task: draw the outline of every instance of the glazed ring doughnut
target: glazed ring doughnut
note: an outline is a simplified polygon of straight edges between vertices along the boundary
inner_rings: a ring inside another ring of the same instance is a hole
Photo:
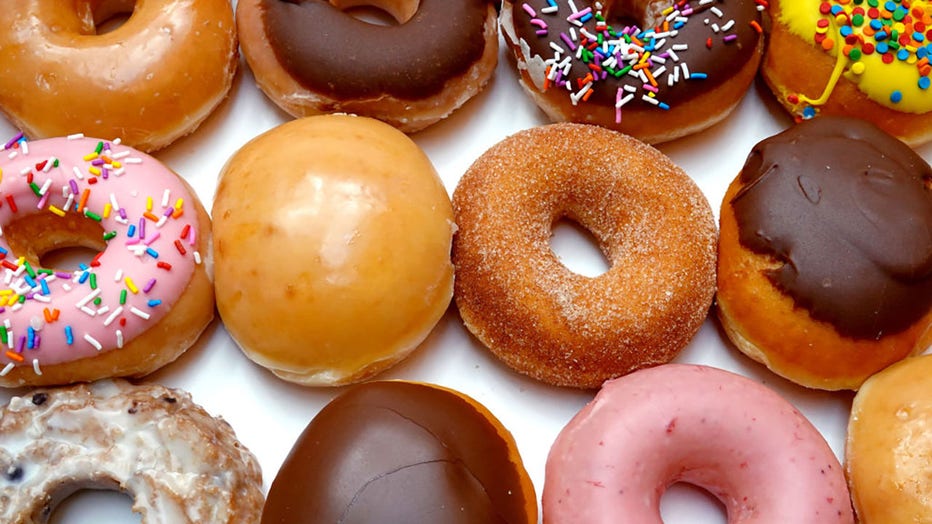
[[[0,275],[3,279],[0,288],[0,386],[55,385],[118,376],[142,376],[174,360],[193,344],[213,318],[213,286],[210,271],[210,218],[187,183],[151,156],[119,144],[79,136],[35,141],[11,140],[0,158]],[[43,258],[55,250],[81,246],[99,252],[76,268],[44,267]]]
[[[495,8],[489,0],[460,0],[453,2],[440,0],[305,0],[288,2],[279,0],[241,0],[237,5],[237,21],[243,52],[259,86],[274,103],[295,117],[342,112],[377,118],[409,133],[422,129],[446,117],[478,93],[488,82],[497,64],[499,39]],[[381,9],[397,20],[397,25],[386,27],[362,21],[343,11],[355,6],[370,6]]]
[[[58,502],[79,489],[118,489],[133,497],[133,510],[143,516],[143,523],[171,522],[181,524],[258,522],[264,500],[259,462],[237,439],[228,422],[212,416],[192,401],[189,393],[153,385],[134,385],[122,380],[108,381],[35,391],[12,399],[0,413],[0,520],[9,523],[46,522]]]
[[[229,0],[78,0],[67,2],[56,0],[16,0],[3,5],[5,30],[0,33],[0,110],[31,138],[45,138],[80,133],[106,138],[121,137],[126,144],[144,151],[156,150],[193,131],[226,96],[231,87],[238,60],[233,11]],[[98,34],[99,25],[120,14],[130,14],[124,23],[110,32]]]
[[[436,385],[397,381],[383,381],[356,385],[333,400],[316,415],[296,442],[272,484],[263,513],[263,524],[309,522],[314,515],[313,522],[374,522],[468,524],[538,524],[537,500],[532,483],[524,467],[513,437],[485,407],[464,394]]]
[[[553,524],[580,522],[595,524],[617,522],[618,514],[641,524],[661,524],[660,499],[667,487],[680,481],[704,488],[721,501],[725,508],[729,524],[760,522],[806,524],[855,523],[844,473],[835,455],[816,428],[788,402],[774,392],[742,376],[707,366],[671,364],[639,371],[606,383],[592,402],[580,411],[559,434],[548,455],[542,501],[544,521]]]
[[[455,300],[467,328],[498,357],[516,370],[554,385],[597,388],[607,379],[644,367],[669,361],[690,341],[706,318],[714,293],[716,230],[710,205],[692,180],[660,152],[628,136],[597,126],[563,123],[522,131],[495,145],[469,168],[453,193],[454,218],[458,227],[453,246]],[[612,267],[595,279],[570,272],[548,246],[553,224],[564,216],[590,230]]]
[[[760,12],[765,2],[758,0],[706,0],[690,3],[670,0],[620,0],[599,2],[590,0],[504,0],[500,20],[502,31],[516,58],[522,87],[552,120],[596,124],[618,130],[649,143],[664,142],[703,130],[726,118],[743,97],[755,77],[764,51],[763,21]]]

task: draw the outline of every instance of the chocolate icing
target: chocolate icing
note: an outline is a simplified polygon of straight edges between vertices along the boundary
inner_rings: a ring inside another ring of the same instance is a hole
[[[407,100],[421,99],[439,93],[449,79],[463,75],[482,55],[485,47],[484,26],[488,13],[488,0],[421,0],[417,11],[411,19],[396,26],[380,26],[361,21],[322,0],[261,0],[262,17],[271,48],[286,71],[303,86],[337,100],[343,100],[388,95]]]
[[[739,177],[744,185],[731,202],[738,223],[740,244],[756,253],[772,256],[783,265],[765,273],[771,282],[817,319],[832,324],[841,335],[857,339],[875,339],[904,330],[929,312],[932,302],[932,168],[909,147],[870,124],[855,119],[825,116],[804,122],[754,146]]]
[[[701,7],[697,0],[688,3],[696,10],[675,37],[665,38],[666,44],[657,53],[667,52],[673,45],[686,44],[689,50],[678,52],[680,62],[668,58],[665,64],[669,71],[681,62],[687,64],[691,72],[708,74],[706,79],[682,80],[670,87],[665,76],[658,79],[657,100],[671,105],[684,103],[699,95],[715,89],[732,78],[753,57],[761,36],[749,25],[752,20],[760,20],[754,0],[717,0]],[[567,18],[571,11],[565,0],[557,0],[560,7],[559,16],[539,15],[548,25],[546,37],[534,34],[539,28],[531,23],[532,18],[523,10],[521,2],[514,2],[511,9],[516,35],[528,44],[531,56],[539,56],[544,59],[553,57],[554,51],[550,46],[552,41],[563,47],[568,47],[560,38],[561,33],[569,34],[571,27],[579,31]],[[635,25],[643,30],[656,27],[647,13],[635,11],[632,0],[618,0],[611,11],[605,14],[606,22],[617,32],[630,25]],[[618,78],[611,77],[593,84],[593,93],[586,103],[614,107],[617,89],[622,86],[641,87],[644,83],[641,79],[626,74]],[[734,20],[732,32],[739,38],[729,43],[723,43],[723,32],[716,33],[710,28],[713,22],[723,27],[730,20]],[[574,60],[568,78],[583,78],[590,72],[588,66],[580,60]],[[670,1],[656,0],[648,4],[649,9],[664,8],[674,3]],[[596,3],[577,0],[578,10]],[[539,9],[547,5],[546,1],[532,2],[534,9]],[[710,10],[713,6],[722,11],[724,16],[719,17]],[[706,45],[709,38],[713,41],[711,49]]]
[[[327,405],[305,429],[281,468],[270,489],[261,523],[401,523],[430,522],[460,524],[528,523],[520,476],[509,460],[508,446],[491,423],[462,398],[450,392],[423,384],[399,382],[375,382],[356,386]]]

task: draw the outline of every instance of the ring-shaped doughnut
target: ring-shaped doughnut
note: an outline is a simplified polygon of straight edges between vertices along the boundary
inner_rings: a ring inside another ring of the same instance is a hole
[[[558,436],[548,455],[542,501],[545,523],[585,522],[589,524],[616,522],[619,515],[639,524],[661,524],[660,498],[668,486],[680,481],[704,488],[723,502],[729,523],[854,524],[854,520],[843,468],[817,429],[786,400],[760,384],[736,374],[706,366],[671,364],[639,371],[606,383],[592,402],[577,414]]]
[[[159,149],[194,130],[226,96],[231,87],[238,56],[233,11],[229,0],[19,0],[2,2],[5,29],[0,34],[0,110],[31,138],[45,138],[79,133],[106,138],[121,137],[126,144],[147,152]],[[119,14],[129,14],[123,24],[109,32],[99,31],[99,25]]]
[[[491,148],[468,169],[454,192],[454,218],[458,228],[452,249],[455,269],[454,297],[465,324],[473,334],[507,364],[521,372],[555,385],[595,388],[605,380],[639,368],[669,361],[691,340],[706,317],[714,294],[716,230],[710,205],[694,182],[659,151],[630,137],[596,126],[576,124],[553,124],[516,133]],[[612,267],[595,279],[575,273],[565,267],[549,247],[553,224],[564,216],[590,231]]]

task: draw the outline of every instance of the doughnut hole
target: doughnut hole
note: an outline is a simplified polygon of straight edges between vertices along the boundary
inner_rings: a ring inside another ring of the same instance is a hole
[[[577,222],[567,217],[560,217],[552,227],[552,235],[550,241],[550,248],[564,266],[572,272],[589,277],[596,277],[608,271],[610,266],[598,242],[591,232]]]
[[[77,0],[76,11],[81,19],[81,33],[89,35],[99,35],[111,32],[119,28],[132,16],[136,6],[136,0]]]
[[[708,491],[696,485],[684,482],[676,482],[667,488],[661,497],[660,506],[661,516],[664,524],[687,524],[699,522],[707,524],[726,524],[728,521],[725,507],[718,498]]]
[[[663,22],[665,17],[662,13],[670,4],[661,0],[604,0],[603,4],[607,19],[614,22],[619,22],[640,27],[659,27]]]
[[[12,222],[3,228],[3,233],[12,251],[14,257],[23,257],[34,267],[44,267],[68,271],[75,269],[81,263],[89,264],[96,255],[106,249],[107,245],[103,237],[105,233],[103,228],[95,221],[74,213],[67,213],[62,217],[50,213],[34,214]]]
[[[349,14],[355,18],[374,25],[382,25],[387,26],[403,24],[412,18],[420,5],[418,0],[331,0],[331,5]]]
[[[132,512],[132,499],[126,494],[115,489],[94,488],[96,489],[83,489],[66,496],[58,505],[53,508],[48,520],[48,524],[66,524],[70,522],[125,522],[142,523],[142,515]]]

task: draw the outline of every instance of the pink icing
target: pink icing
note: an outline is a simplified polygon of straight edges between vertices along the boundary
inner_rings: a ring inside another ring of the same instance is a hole
[[[847,486],[841,465],[821,435],[793,406],[771,390],[739,375],[705,366],[671,364],[647,369],[607,382],[595,398],[562,431],[552,447],[547,461],[543,501],[544,522],[554,523],[569,522],[603,523],[614,522],[622,515],[630,522],[662,524],[659,507],[662,494],[670,484],[681,481],[701,486],[723,501],[730,523],[776,523],[817,524],[854,522]]]
[[[81,213],[90,220],[97,214],[104,232],[112,235],[103,251],[83,270],[51,273],[25,264],[11,250],[0,230],[0,374],[6,374],[13,366],[28,365],[41,372],[41,365],[69,362],[120,348],[153,325],[168,312],[190,280],[200,256],[196,251],[197,217],[191,204],[196,197],[175,174],[155,159],[132,148],[100,140],[80,137],[9,143],[0,155],[0,227],[42,213]],[[99,144],[104,145],[101,153],[93,155]],[[121,294],[125,289],[125,298],[121,305]]]

